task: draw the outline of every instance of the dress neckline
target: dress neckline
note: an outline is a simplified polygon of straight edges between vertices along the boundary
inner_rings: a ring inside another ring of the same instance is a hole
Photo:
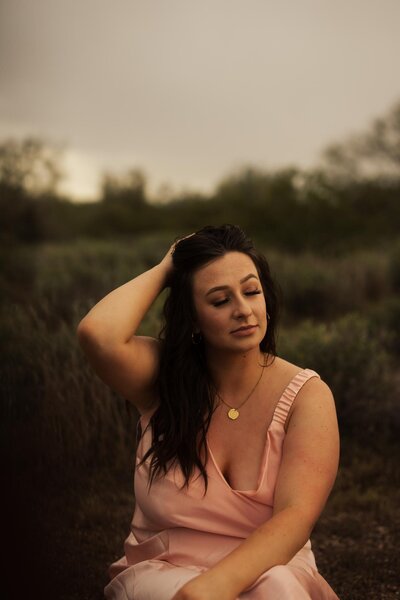
[[[242,490],[234,489],[229,483],[223,474],[220,468],[217,463],[213,453],[207,439],[206,440],[207,447],[214,467],[221,478],[226,485],[233,493],[254,495],[258,493],[264,480],[264,476],[266,464],[266,457],[269,445],[268,442],[268,434],[271,428],[273,423],[271,423],[267,430],[266,434],[266,439],[263,452],[263,456],[260,469],[257,488],[253,490]]]
[[[213,464],[218,474],[229,489],[234,493],[241,494],[256,495],[261,488],[264,479],[267,461],[267,457],[269,446],[269,434],[274,424],[277,422],[275,418],[277,413],[277,410],[286,394],[288,387],[300,376],[311,369],[302,369],[294,376],[284,390],[277,402],[269,425],[266,431],[264,448],[257,483],[257,488],[252,490],[242,490],[234,489],[228,482],[218,465],[208,441],[208,436],[206,436],[206,443]]]

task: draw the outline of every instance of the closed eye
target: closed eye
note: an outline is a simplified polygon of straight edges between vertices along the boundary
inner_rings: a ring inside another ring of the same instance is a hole
[[[224,304],[228,301],[228,298],[225,299],[214,303],[212,304],[216,307],[218,307]],[[261,290],[256,290],[258,291],[255,291],[244,293],[249,296],[259,294],[261,293]]]

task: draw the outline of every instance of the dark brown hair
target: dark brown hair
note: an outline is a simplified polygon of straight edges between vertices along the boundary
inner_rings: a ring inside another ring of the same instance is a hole
[[[275,337],[280,303],[278,299],[280,289],[273,280],[266,258],[256,250],[253,243],[240,227],[229,224],[218,226],[206,226],[191,236],[177,241],[173,254],[173,271],[168,283],[170,290],[163,308],[164,324],[159,335],[161,349],[158,385],[160,404],[150,420],[153,435],[151,446],[142,458],[142,463],[152,454],[150,469],[151,473],[149,485],[162,470],[165,474],[174,462],[178,461],[185,478],[185,485],[189,487],[189,480],[197,466],[204,479],[206,494],[208,482],[207,473],[200,457],[200,449],[204,448],[206,460],[208,455],[206,437],[213,410],[214,391],[206,362],[203,342],[193,344],[192,335],[196,318],[192,289],[193,275],[196,270],[210,261],[223,256],[230,251],[239,251],[249,256],[255,264],[262,287],[269,316],[267,331],[260,345],[260,350],[276,357],[276,346]],[[197,441],[200,433],[200,446]]]

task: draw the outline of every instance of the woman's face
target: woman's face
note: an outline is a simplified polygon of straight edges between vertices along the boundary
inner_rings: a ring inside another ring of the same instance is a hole
[[[193,296],[197,319],[197,326],[195,331],[200,331],[206,346],[222,349],[246,351],[259,345],[265,335],[267,326],[266,313],[266,305],[262,287],[255,264],[249,256],[240,252],[232,251],[219,258],[214,260],[196,271],[193,277]],[[239,328],[250,325],[254,327],[246,332],[235,333]]]

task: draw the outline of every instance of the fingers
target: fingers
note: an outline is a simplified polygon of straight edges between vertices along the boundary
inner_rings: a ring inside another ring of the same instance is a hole
[[[173,244],[172,247],[175,248],[176,244],[183,240],[184,239],[186,239],[194,235],[195,235],[196,232],[194,232],[190,234],[177,239]]]

